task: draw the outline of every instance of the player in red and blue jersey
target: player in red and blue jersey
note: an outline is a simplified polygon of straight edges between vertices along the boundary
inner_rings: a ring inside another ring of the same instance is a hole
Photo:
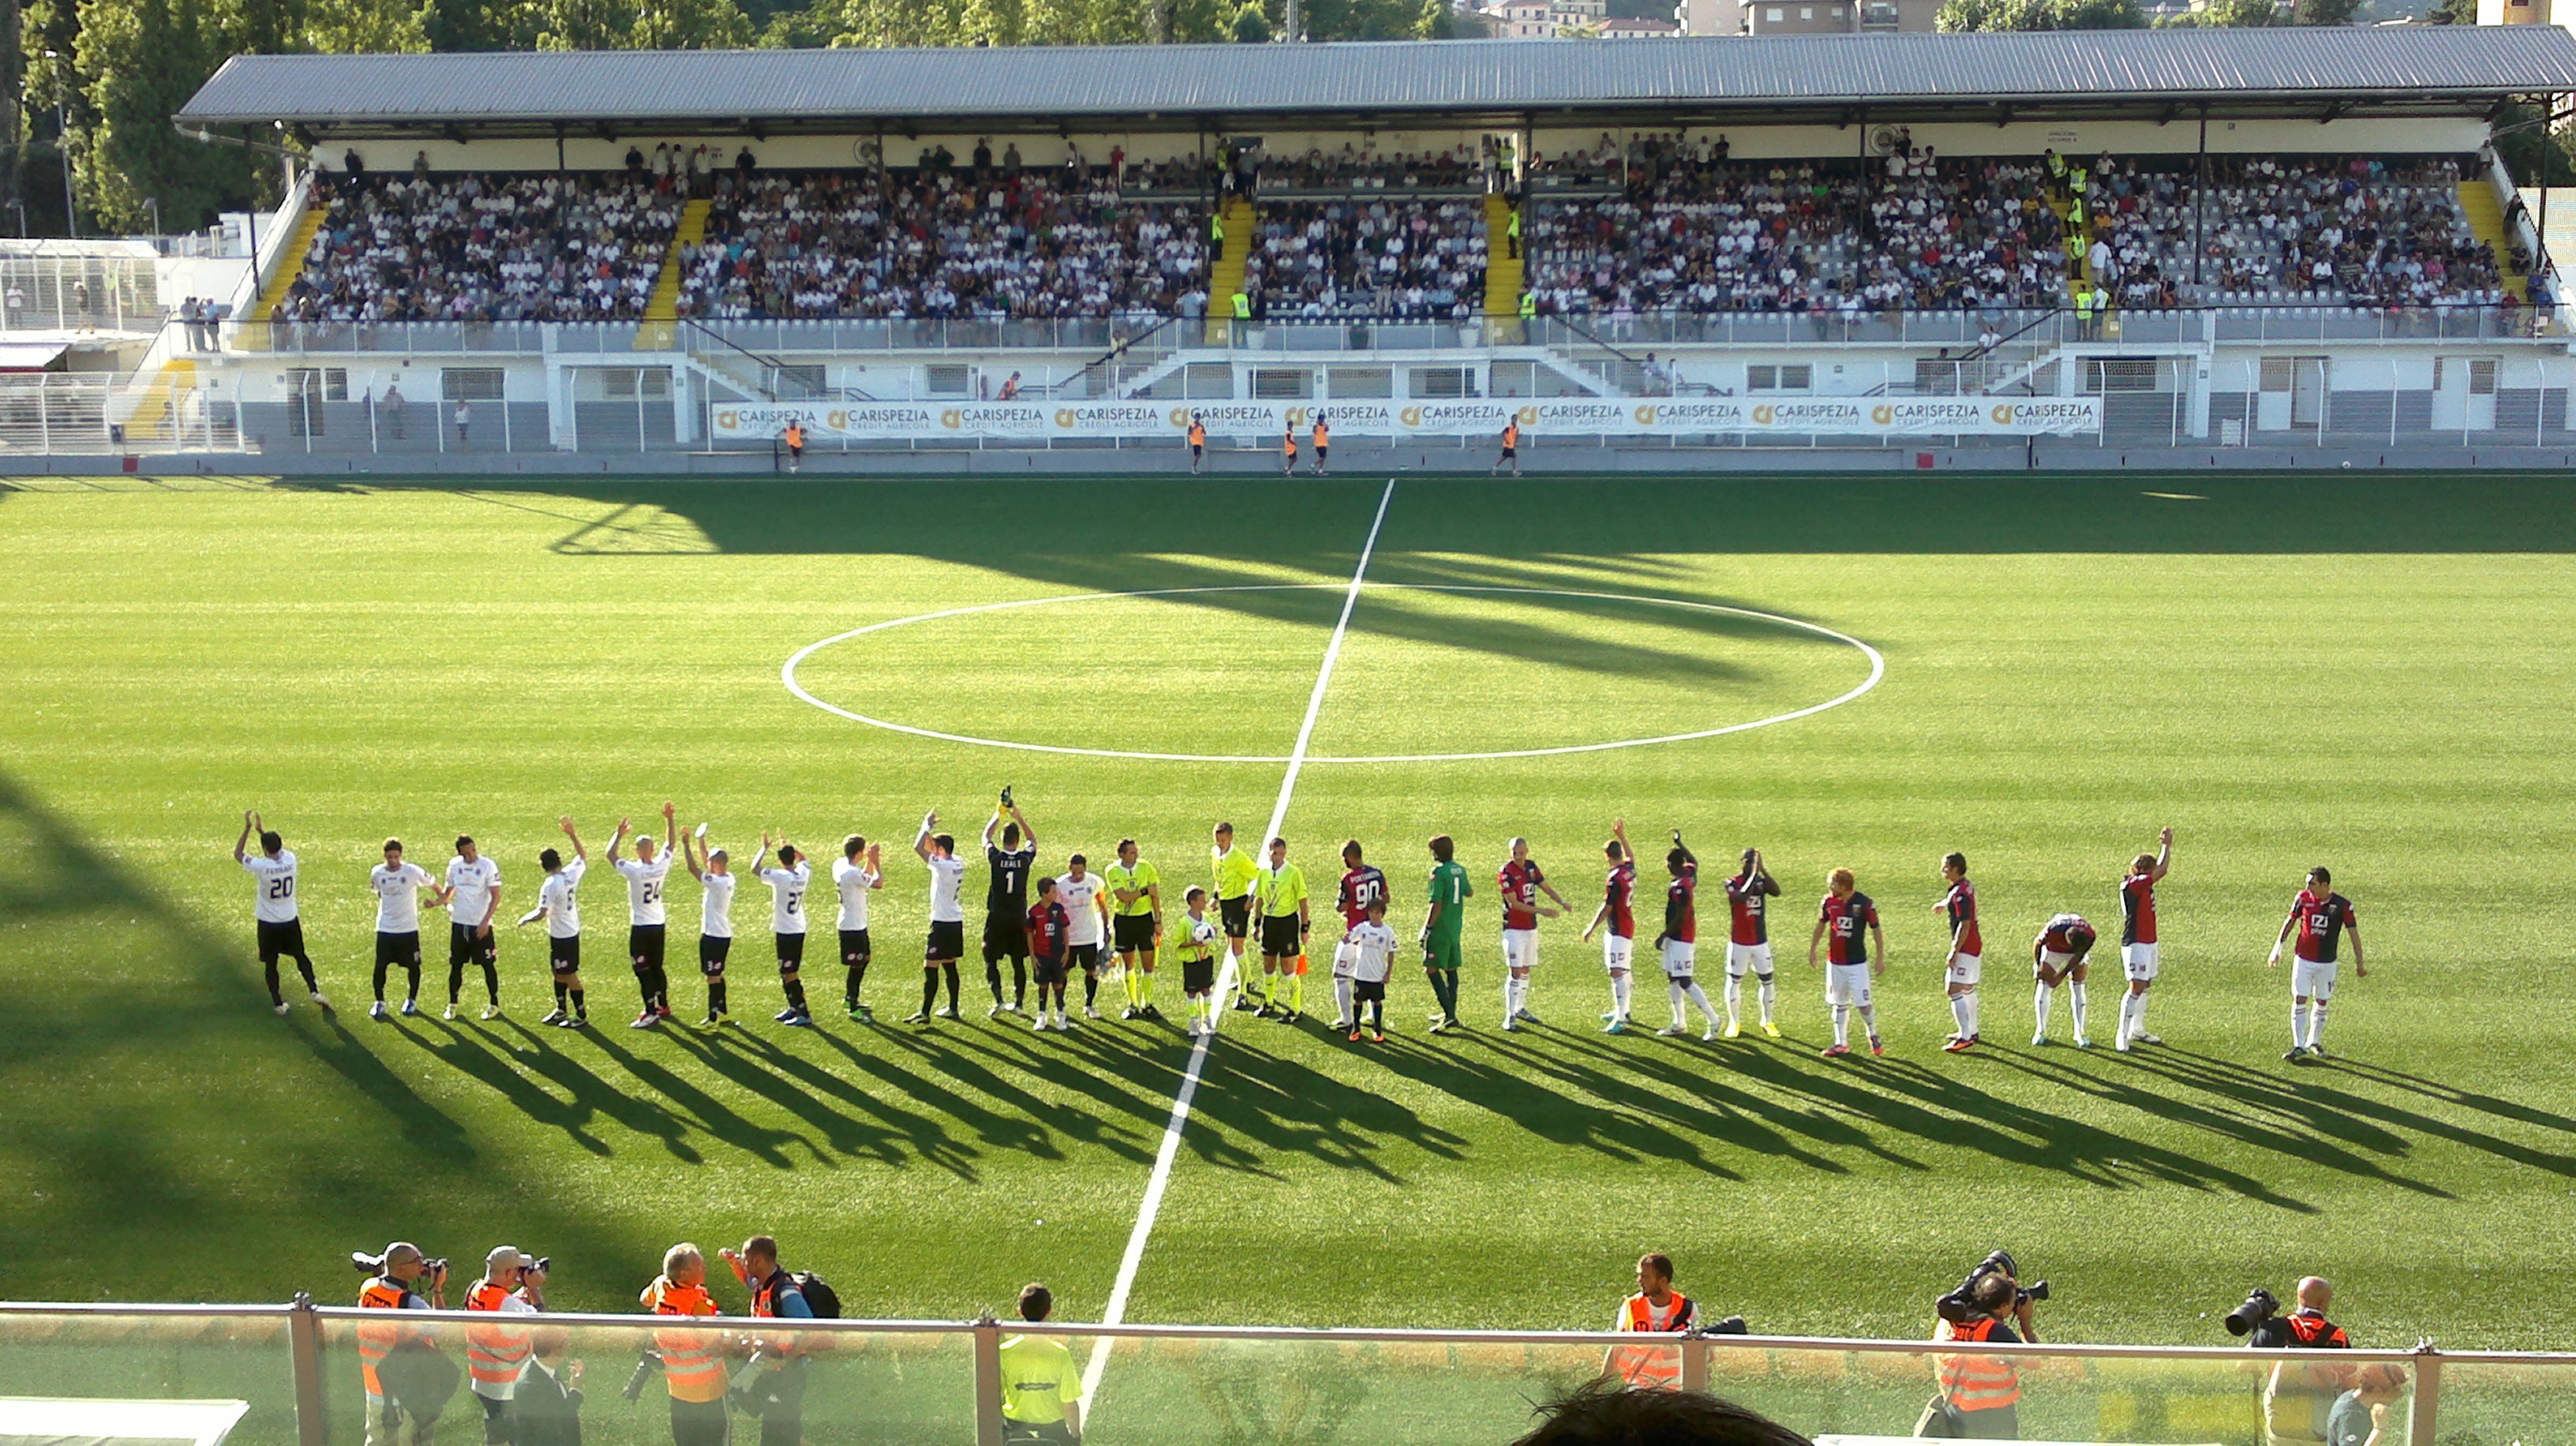
[[[1687,1018],[1685,1000],[1698,1005],[1706,1022],[1702,1038],[1711,1041],[1720,1036],[1716,1013],[1695,979],[1696,937],[1695,893],[1698,862],[1675,829],[1666,863],[1672,880],[1668,886],[1664,929],[1657,941],[1667,979],[1672,1017],[1671,1023],[1657,1033],[1671,1038],[1685,1033]]]
[[[1782,893],[1779,884],[1769,874],[1758,849],[1746,848],[1741,857],[1739,873],[1725,882],[1731,917],[1726,980],[1723,991],[1726,1019],[1724,1038],[1738,1038],[1743,974],[1749,970],[1757,976],[1761,1029],[1774,1040],[1781,1034],[1774,1020],[1776,989],[1772,950],[1767,933],[1767,900]]]
[[[1503,1031],[1517,1031],[1520,1022],[1538,1022],[1526,1006],[1532,972],[1538,959],[1538,921],[1571,908],[1548,882],[1542,869],[1531,856],[1526,838],[1510,839],[1508,858],[1498,872],[1498,888],[1503,904],[1502,942],[1505,959]],[[1554,902],[1554,907],[1540,901],[1541,894]]]
[[[2296,929],[2292,981],[2294,999],[2292,1010],[2293,1047],[2283,1058],[2294,1063],[2306,1058],[2323,1059],[2322,1036],[2338,967],[2339,944],[2346,934],[2350,939],[2357,977],[2366,977],[2358,920],[2350,900],[2333,890],[2330,870],[2321,866],[2310,869],[2303,890],[2297,895],[2272,948],[2267,967],[2279,964],[2281,945]]]
[[[1624,836],[1624,820],[1614,821],[1613,835],[1603,848],[1609,866],[1603,900],[1581,937],[1588,942],[1596,931],[1603,932],[1603,956],[1611,990],[1612,1008],[1601,1016],[1606,1026],[1616,1024],[1623,1030],[1630,1010],[1634,922],[1632,905],[1635,882],[1634,855]]]
[[[1947,1052],[1963,1052],[1979,1042],[1979,1006],[1977,992],[1981,977],[1982,943],[1974,885],[1968,880],[1965,854],[1954,851],[1943,857],[1941,875],[1948,890],[1934,909],[1945,914],[1951,937],[1945,960],[1945,977],[1948,999],[1956,1027],[1943,1046]]]
[[[1850,868],[1835,868],[1829,875],[1829,891],[1822,902],[1810,946],[1810,966],[1817,967],[1819,946],[1830,941],[1827,956],[1827,1001],[1832,1011],[1834,1043],[1822,1052],[1827,1057],[1849,1056],[1849,1016],[1855,1009],[1860,1014],[1872,1055],[1884,1055],[1883,1041],[1876,1027],[1870,977],[1883,973],[1886,947],[1874,901],[1856,890],[1856,877]],[[1870,954],[1869,940],[1876,941],[1877,957]]]
[[[2075,1047],[2088,1049],[2090,1042],[2086,1032],[2086,981],[2089,951],[2097,941],[2096,931],[2082,916],[2063,912],[2051,918],[2034,941],[2033,950],[2036,977],[2034,1047],[2046,1046],[2054,991],[2061,981],[2068,983]]]
[[[2121,886],[2123,963],[2128,982],[2114,1048],[2125,1053],[2136,1044],[2162,1044],[2161,1039],[2145,1030],[2148,991],[2159,973],[2158,941],[2155,885],[2168,874],[2173,831],[2169,826],[2161,831],[2157,855],[2138,854]]]
[[[1334,1030],[1347,1031],[1355,1026],[1357,1015],[1355,1001],[1357,951],[1348,941],[1349,933],[1367,922],[1370,905],[1391,902],[1385,876],[1377,867],[1365,864],[1362,846],[1356,839],[1346,841],[1341,854],[1347,870],[1342,878],[1336,905],[1345,920],[1344,941],[1336,946],[1333,968],[1333,985],[1337,1009]]]

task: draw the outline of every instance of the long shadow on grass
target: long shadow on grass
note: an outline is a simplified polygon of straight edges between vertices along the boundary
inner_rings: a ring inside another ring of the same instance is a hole
[[[652,1245],[618,1238],[602,1216],[575,1203],[451,1188],[490,1164],[486,1146],[378,1054],[393,1030],[367,1037],[301,1001],[287,1019],[272,1018],[252,951],[246,882],[237,933],[214,935],[6,774],[0,772],[0,917],[43,921],[43,939],[116,959],[115,973],[93,979],[19,944],[0,954],[0,984],[12,1006],[11,1029],[0,1033],[0,1173],[26,1185],[0,1217],[0,1297],[81,1299],[100,1293],[100,1260],[152,1260],[154,1293],[203,1300],[241,1299],[246,1277],[271,1283],[254,1294],[274,1301],[302,1285],[333,1301],[350,1288],[335,1255],[354,1244],[408,1235],[438,1250],[459,1250],[502,1225],[569,1258],[644,1265]],[[242,1251],[253,1246],[287,1253],[246,1275]]]

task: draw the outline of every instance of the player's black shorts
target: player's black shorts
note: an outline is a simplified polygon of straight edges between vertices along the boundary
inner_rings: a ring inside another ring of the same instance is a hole
[[[1216,962],[1212,953],[1206,957],[1196,958],[1184,958],[1181,962],[1184,993],[1194,995],[1208,992],[1213,989],[1216,975]]]
[[[1299,919],[1294,915],[1267,916],[1262,922],[1261,951],[1265,956],[1292,957],[1303,953],[1303,935]]]
[[[1358,1003],[1378,1002],[1382,1003],[1386,997],[1386,980],[1367,981],[1354,979],[1353,984],[1353,998]]]
[[[566,975],[577,973],[581,963],[581,941],[579,935],[568,937],[550,937],[550,968],[555,975]]]
[[[1026,933],[1025,914],[1013,915],[997,910],[988,915],[983,936],[983,956],[987,963],[997,963],[1004,958],[1026,958],[1029,952]]]
[[[450,961],[453,966],[474,963],[489,965],[497,963],[497,935],[478,931],[475,926],[451,922],[450,937]]]
[[[843,929],[838,932],[842,963],[848,967],[855,968],[863,966],[869,962],[871,957],[871,947],[868,929]]]
[[[274,964],[282,957],[302,957],[306,954],[300,919],[283,921],[256,921],[257,946],[260,959],[265,964]]]
[[[775,951],[781,971],[800,967],[803,961],[806,938],[804,933],[774,933]]]
[[[1327,460],[1329,448],[1328,444],[1320,444],[1315,447],[1315,458],[1318,465],[1322,465]]]
[[[963,958],[963,920],[932,921],[929,926],[926,944],[925,962],[954,961]]]
[[[417,969],[421,962],[420,936],[418,932],[391,933],[379,931],[376,936],[375,962],[379,965],[398,965]]]
[[[1087,944],[1072,943],[1067,945],[1066,953],[1067,967],[1079,968],[1087,972],[1097,971],[1101,963],[1101,948],[1097,943]]]
[[[1113,936],[1115,951],[1123,953],[1138,950],[1151,950],[1154,946],[1154,918],[1151,914],[1113,916]]]
[[[1516,456],[1516,447],[1507,445],[1502,448],[1501,454],[1503,458],[1508,459],[1512,458]]]
[[[1067,976],[1066,964],[1061,956],[1036,955],[1031,957],[1031,967],[1034,980],[1040,987],[1065,984]]]
[[[1250,900],[1248,896],[1220,900],[1219,905],[1222,930],[1229,939],[1242,940],[1248,937],[1250,917]]]
[[[699,956],[702,973],[710,978],[722,975],[727,964],[733,940],[731,936],[715,936],[702,934],[699,941]]]
[[[639,969],[660,967],[664,963],[667,925],[631,925],[628,951],[631,963]]]

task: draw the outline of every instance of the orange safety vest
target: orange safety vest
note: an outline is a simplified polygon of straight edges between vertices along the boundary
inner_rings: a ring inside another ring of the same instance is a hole
[[[2016,1405],[2019,1399],[2018,1371],[2009,1361],[1995,1356],[1950,1354],[1935,1356],[1936,1375],[1942,1394],[1954,1409],[1964,1412],[1998,1409]],[[1935,1340],[1986,1341],[1998,1323],[1987,1317],[1961,1328],[1941,1320]]]
[[[719,1337],[717,1333],[694,1330],[663,1329],[654,1332],[655,1345],[661,1354],[667,1387],[674,1400],[703,1403],[721,1400],[727,1391],[727,1376],[718,1351]],[[667,1277],[657,1277],[640,1299],[653,1314],[667,1316],[713,1316],[719,1313],[711,1295],[701,1286],[684,1287],[673,1284]]]
[[[485,1385],[509,1385],[516,1382],[532,1353],[531,1332],[523,1328],[481,1324],[467,1326],[464,1333],[469,1373],[474,1382]],[[466,1297],[466,1311],[499,1313],[512,1292],[487,1278],[477,1283]]]
[[[1638,1347],[1614,1349],[1612,1366],[1631,1388],[1678,1390],[1681,1385],[1681,1363],[1678,1351]],[[1652,1323],[1651,1304],[1642,1292],[1629,1296],[1624,1305],[1624,1329],[1633,1332],[1685,1332],[1694,1318],[1692,1303],[1677,1291],[1673,1295],[1674,1304],[1665,1325],[1658,1327]]]
[[[1298,449],[1293,433],[1284,433],[1283,438],[1283,455],[1289,458],[1295,458]]]
[[[1516,448],[1519,437],[1519,433],[1516,421],[1508,423],[1502,436],[1502,445],[1507,449]]]
[[[800,424],[791,423],[785,430],[785,439],[788,446],[793,449],[802,449],[805,440],[804,431]]]
[[[1315,424],[1313,430],[1313,444],[1320,450],[1329,445],[1329,433],[1327,424],[1319,419]]]
[[[364,1387],[368,1396],[381,1397],[385,1394],[378,1372],[379,1365],[409,1333],[401,1324],[390,1321],[383,1325],[359,1324],[355,1330],[361,1362]],[[400,1311],[409,1291],[389,1278],[380,1276],[368,1280],[359,1291],[358,1303],[361,1308]]]
[[[754,1317],[776,1318],[776,1300],[778,1281],[787,1280],[792,1286],[793,1280],[782,1270],[778,1270],[752,1289],[751,1312]],[[793,1336],[772,1332],[764,1336],[765,1345],[772,1350],[780,1352],[794,1352],[797,1343]]]
[[[1188,443],[1194,447],[1200,447],[1204,445],[1206,438],[1204,426],[1194,421],[1188,428]]]

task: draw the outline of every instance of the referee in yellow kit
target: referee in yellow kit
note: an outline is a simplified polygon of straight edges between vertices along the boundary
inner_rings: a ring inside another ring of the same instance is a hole
[[[1060,1337],[1022,1334],[1004,1339],[1000,1346],[1004,1440],[1011,1443],[1051,1443],[1055,1446],[1072,1446],[1081,1436],[1082,1383],[1071,1352]],[[1052,1311],[1052,1295],[1044,1283],[1031,1283],[1020,1292],[1018,1306],[1024,1322],[1043,1322]]]

